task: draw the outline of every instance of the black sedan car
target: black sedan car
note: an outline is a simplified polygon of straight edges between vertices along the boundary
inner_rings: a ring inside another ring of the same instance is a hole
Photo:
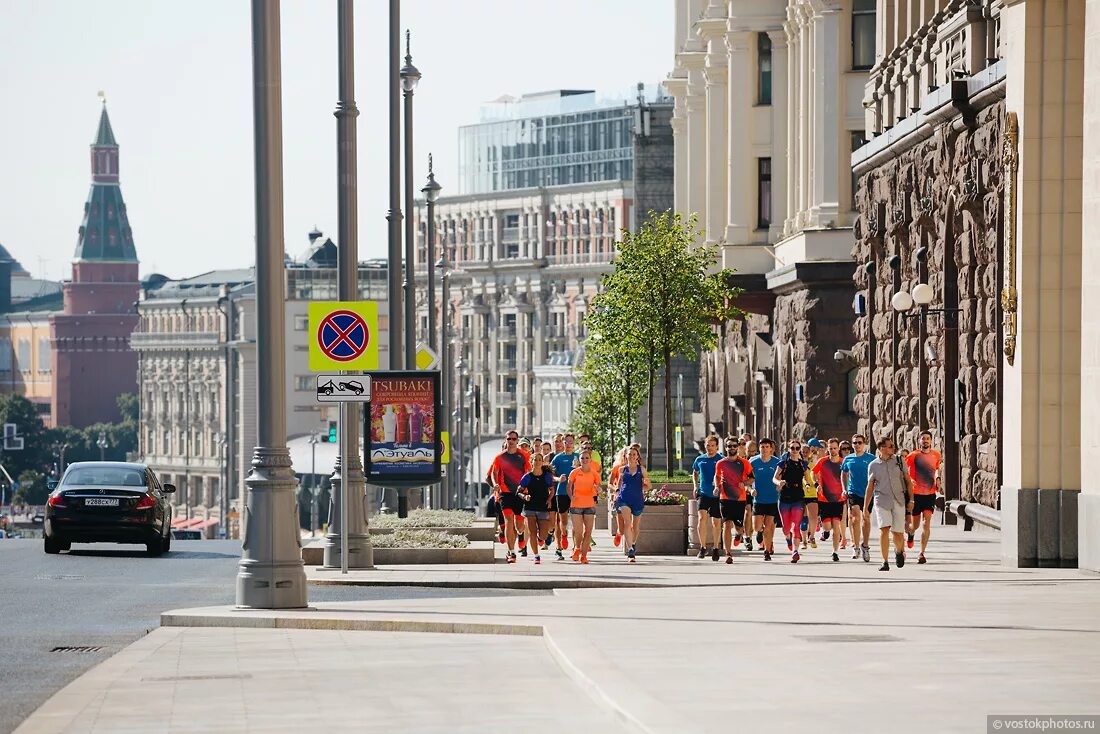
[[[44,524],[44,551],[51,555],[70,548],[73,542],[110,542],[145,545],[149,555],[158,555],[170,551],[171,535],[171,509],[166,496],[176,491],[172,484],[162,485],[153,471],[143,464],[118,462],[78,462],[70,465],[48,499]]]

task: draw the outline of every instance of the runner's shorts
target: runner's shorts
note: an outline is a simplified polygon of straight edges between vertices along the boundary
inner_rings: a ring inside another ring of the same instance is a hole
[[[858,506],[862,509],[866,496],[856,495],[849,493],[847,501],[849,507]],[[874,504],[872,496],[870,508],[873,508]]]
[[[890,527],[893,532],[903,532],[907,525],[905,508],[897,503],[889,507],[884,507],[881,505],[875,505],[872,512],[875,527],[881,528]]]
[[[524,507],[524,502],[514,492],[501,492],[500,497],[500,503],[502,512],[505,516],[516,515],[514,516],[522,515]]]
[[[913,510],[910,514],[914,515],[925,514],[932,514],[936,508],[936,498],[935,494],[914,494],[913,498],[914,502]]]
[[[620,501],[616,503],[615,510],[617,512],[622,512],[626,510],[630,511],[633,517],[640,516],[644,510],[644,501],[630,502],[624,502]]]
[[[844,504],[841,500],[834,502],[821,502],[819,505],[819,516],[823,521],[835,519],[843,519],[844,509]]]
[[[583,508],[577,507],[569,507],[569,513],[575,515],[595,515],[597,510],[593,507],[587,507]]]
[[[566,513],[569,511],[571,502],[568,494],[558,494],[554,496],[553,512],[562,513]]]
[[[730,500],[720,499],[719,503],[721,519],[727,522],[733,521],[738,527],[743,525],[746,501],[742,500]]]
[[[780,522],[778,503],[753,503],[753,516],[771,516],[775,519],[777,523]]]
[[[698,507],[699,511],[705,511],[712,516],[716,517],[719,516],[720,510],[717,498],[700,493],[698,497]]]
[[[540,521],[548,521],[550,514],[548,510],[530,509],[523,509],[523,516],[528,518],[533,517]]]

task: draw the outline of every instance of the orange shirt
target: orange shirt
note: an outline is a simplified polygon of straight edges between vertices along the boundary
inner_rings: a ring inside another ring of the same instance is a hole
[[[622,465],[616,462],[612,467],[610,473],[609,485],[616,486],[619,478]]]
[[[579,468],[573,470],[570,475],[569,481],[573,488],[573,495],[570,506],[580,508],[594,508],[598,492],[599,474],[592,470],[588,471]]]
[[[935,478],[941,462],[941,454],[937,451],[931,450],[926,454],[918,450],[912,452],[906,456],[905,461],[908,467],[910,475],[914,481],[914,494],[935,495]]]

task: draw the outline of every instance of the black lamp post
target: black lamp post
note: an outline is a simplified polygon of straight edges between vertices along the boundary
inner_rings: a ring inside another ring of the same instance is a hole
[[[105,461],[105,449],[109,446],[105,432],[101,431],[99,434],[96,444],[100,450],[100,462]]]
[[[406,369],[411,369],[415,364],[415,283],[412,272],[415,252],[412,209],[413,203],[413,95],[421,74],[412,63],[410,48],[410,32],[406,30],[406,47],[405,64],[399,72],[404,104],[404,142],[405,174],[404,185],[406,215],[405,220],[404,293],[405,338],[404,343]]]
[[[433,169],[431,153],[429,156],[429,168],[427,184],[420,190],[425,196],[427,221],[426,230],[427,293],[428,311],[428,342],[434,351],[438,343],[446,345],[445,333],[442,341],[437,341],[437,328],[435,290],[435,203],[438,199],[441,186],[435,179]],[[446,268],[446,244],[443,248],[443,258],[441,268]],[[445,294],[443,308],[446,309],[446,296]],[[443,320],[446,322],[446,313]]]

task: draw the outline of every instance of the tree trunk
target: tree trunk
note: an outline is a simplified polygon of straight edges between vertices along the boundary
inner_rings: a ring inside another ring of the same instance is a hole
[[[648,374],[648,414],[646,456],[646,465],[647,471],[652,471],[652,452],[654,443],[653,436],[654,410],[654,398],[653,391],[655,379],[654,356],[652,346],[649,351]]]
[[[625,439],[624,443],[630,443],[633,438],[631,429],[633,424],[632,415],[632,399],[633,395],[630,385],[630,380],[624,380],[625,404],[624,416],[625,420]]]
[[[672,447],[673,435],[672,412],[671,371],[671,351],[666,348],[663,353],[664,369],[665,373],[664,380],[665,441],[666,459],[665,464],[666,476],[671,476],[672,470]]]

